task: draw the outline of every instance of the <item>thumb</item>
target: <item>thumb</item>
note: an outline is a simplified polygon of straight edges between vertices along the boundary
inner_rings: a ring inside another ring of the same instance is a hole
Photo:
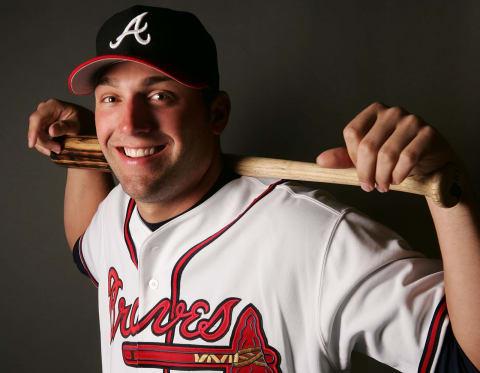
[[[318,155],[316,159],[316,163],[321,167],[330,168],[349,168],[354,167],[354,164],[350,158],[347,149],[344,147],[340,147],[336,148],[332,148],[325,151]]]
[[[57,137],[65,135],[74,135],[78,134],[80,126],[78,122],[76,121],[65,120],[61,120],[54,123],[49,127],[49,135],[52,137]]]

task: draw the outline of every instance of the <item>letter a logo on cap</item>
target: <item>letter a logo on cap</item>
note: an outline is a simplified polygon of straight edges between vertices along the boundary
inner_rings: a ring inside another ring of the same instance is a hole
[[[133,18],[128,24],[124,30],[122,34],[117,37],[115,43],[110,42],[110,48],[114,49],[118,47],[125,37],[129,35],[134,35],[137,42],[143,45],[148,45],[152,37],[148,33],[146,39],[141,39],[140,33],[146,31],[149,23],[145,22],[144,26],[140,28],[140,23],[144,16],[149,12],[145,12]]]

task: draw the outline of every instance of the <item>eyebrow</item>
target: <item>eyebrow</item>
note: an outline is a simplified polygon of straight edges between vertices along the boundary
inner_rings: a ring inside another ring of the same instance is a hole
[[[141,83],[142,86],[147,87],[151,86],[152,85],[166,81],[172,81],[173,79],[167,76],[163,75],[161,76],[153,76],[145,78]],[[116,88],[119,86],[118,81],[117,79],[112,79],[107,76],[102,76],[98,81],[96,85],[98,85],[111,86]]]
[[[142,83],[143,86],[150,86],[155,84],[158,83],[166,81],[172,81],[173,79],[165,75],[161,75],[163,76],[155,76],[149,77],[143,80]]]

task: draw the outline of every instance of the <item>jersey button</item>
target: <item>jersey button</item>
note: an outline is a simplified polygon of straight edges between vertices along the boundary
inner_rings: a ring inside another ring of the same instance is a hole
[[[155,279],[151,279],[149,282],[149,287],[154,290],[156,290],[158,287],[158,281]]]

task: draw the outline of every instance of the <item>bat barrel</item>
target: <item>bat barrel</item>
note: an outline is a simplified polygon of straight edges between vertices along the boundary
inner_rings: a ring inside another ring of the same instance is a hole
[[[52,152],[50,157],[53,162],[61,166],[68,167],[78,168],[95,169],[107,172],[111,172],[110,168],[102,152],[96,136],[62,136],[62,137],[54,139],[62,144],[62,151],[58,154]]]

